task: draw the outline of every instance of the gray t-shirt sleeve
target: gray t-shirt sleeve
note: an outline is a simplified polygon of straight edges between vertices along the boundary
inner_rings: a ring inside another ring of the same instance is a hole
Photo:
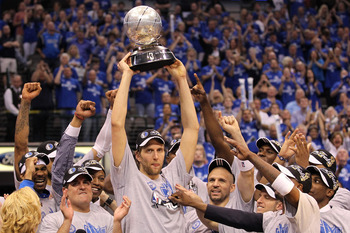
[[[57,233],[57,232],[61,226],[63,221],[63,216],[61,212],[58,213],[52,214],[50,214],[45,216],[41,223],[38,231],[36,232],[41,233]]]
[[[285,213],[291,222],[291,223],[296,225],[297,232],[320,233],[320,214],[319,207],[315,199],[307,194],[303,193],[299,190],[300,196],[299,200],[298,207],[296,208],[287,202],[285,200]]]
[[[54,162],[52,166],[52,190],[55,192],[52,192],[56,202],[59,206],[61,200],[61,196],[63,195],[62,191],[64,175],[68,168],[72,167],[73,165],[73,161],[75,148],[78,138],[73,137],[68,135],[64,133],[61,138],[61,139],[57,148],[56,156]]]
[[[341,208],[346,210],[350,210],[350,191],[344,188],[339,188],[333,198],[330,200],[329,204],[332,206]]]

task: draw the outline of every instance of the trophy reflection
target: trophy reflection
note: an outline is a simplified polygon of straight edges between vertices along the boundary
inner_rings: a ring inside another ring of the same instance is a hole
[[[130,69],[135,70],[146,71],[160,68],[164,66],[173,64],[176,59],[173,53],[167,48],[159,44],[158,41],[162,29],[162,25],[160,16],[153,8],[146,6],[139,6],[131,9],[126,15],[124,19],[124,25],[128,38],[137,45],[130,57],[131,61]]]

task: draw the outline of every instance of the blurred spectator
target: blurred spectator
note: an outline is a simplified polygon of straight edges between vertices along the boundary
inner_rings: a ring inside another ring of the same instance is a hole
[[[102,86],[96,83],[97,75],[95,70],[88,70],[82,80],[82,100],[89,100],[95,102],[95,115],[85,119],[84,122],[84,126],[83,141],[87,142],[90,141],[94,141],[97,135],[99,128],[99,123],[100,117],[106,114],[105,104],[104,97],[105,99],[105,94],[103,90]]]
[[[134,75],[131,84],[131,89],[135,94],[135,103],[137,111],[138,116],[146,116],[150,118],[154,118],[155,116],[155,106],[153,98],[153,93],[152,91],[146,83],[146,82],[151,76],[152,75],[148,72],[141,72],[141,73]],[[162,94],[162,102],[165,103],[165,102],[170,103],[171,98],[169,93],[166,92]],[[164,94],[168,96],[168,100],[164,102],[163,98]],[[162,109],[160,104],[157,109]],[[171,106],[172,111],[173,113],[173,106]],[[177,108],[178,109],[178,105],[175,105]]]
[[[47,25],[47,31],[42,34],[39,38],[37,48],[37,50],[40,55],[49,66],[51,70],[52,70],[58,66],[58,59],[60,54],[63,50],[64,47],[62,35],[56,31],[55,26],[53,22],[49,22]]]
[[[206,155],[203,145],[199,144],[197,144],[194,157],[194,161],[192,166],[196,177],[197,177],[202,180],[202,181],[207,182],[208,174],[208,168],[209,164]]]
[[[314,73],[312,69],[307,69],[306,76],[307,80],[306,81],[307,90],[306,91],[306,95],[311,102],[312,110],[314,112],[319,108],[321,107],[321,103],[320,98],[322,95],[323,91],[323,87],[320,81],[318,81],[315,77]]]
[[[11,74],[17,73],[17,69],[16,54],[15,48],[17,48],[20,46],[18,41],[14,41],[16,40],[11,36],[11,30],[9,26],[5,25],[2,29],[2,35],[0,38],[0,60],[1,64],[0,66],[2,75],[8,72],[13,73]]]
[[[337,156],[336,154],[336,159],[337,169],[336,174],[340,183],[341,183],[342,187],[346,188],[346,189],[350,190],[350,172],[349,155],[347,150],[345,149],[340,149],[338,152]]]
[[[279,94],[281,95],[283,106],[286,107],[288,103],[294,101],[295,97],[295,93],[297,89],[301,89],[295,78],[291,73],[290,69],[287,67],[286,66],[283,70],[283,75],[281,78],[281,83],[279,87]]]
[[[22,77],[19,75],[14,75],[11,79],[11,87],[7,88],[4,94],[4,103],[5,107],[8,112],[6,114],[7,118],[7,122],[6,141],[8,142],[12,142],[14,141],[15,129],[16,119],[19,112],[20,101],[20,97],[22,89]]]
[[[300,102],[303,97],[305,97],[305,92],[300,88],[295,91],[295,100],[292,101],[288,103],[285,107],[290,113],[290,114],[295,115],[293,114],[299,110],[300,110]]]
[[[223,73],[222,68],[216,65],[215,58],[215,57],[211,55],[209,56],[208,57],[208,65],[202,68],[200,76],[202,80],[203,85],[206,92],[207,93],[209,93],[212,85],[212,81],[214,84],[214,89],[218,89],[218,90],[222,91],[221,86],[221,82],[224,77]]]
[[[42,60],[38,64],[36,68],[31,77],[31,82],[39,82],[42,89],[40,93],[36,98],[32,100],[31,109],[40,111],[33,118],[33,129],[35,133],[33,136],[33,141],[44,141],[47,139],[46,134],[46,130],[49,122],[53,122],[50,117],[54,108],[53,96],[54,84],[53,79],[53,75],[48,65]]]
[[[26,9],[22,25],[24,31],[23,40],[23,44],[24,58],[27,62],[28,57],[34,54],[35,52],[36,47],[37,43],[37,34],[39,30],[38,26],[39,26],[35,21],[33,15],[33,10],[31,9]]]
[[[79,51],[80,56],[81,56],[85,63],[91,60],[91,55],[92,47],[90,43],[86,38],[85,40],[84,29],[81,28],[80,27],[76,33],[76,39],[71,43],[77,46]]]

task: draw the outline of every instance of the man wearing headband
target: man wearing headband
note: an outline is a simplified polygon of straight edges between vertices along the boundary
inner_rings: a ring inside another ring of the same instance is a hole
[[[125,128],[125,120],[127,112],[127,106],[128,94],[131,80],[135,72],[131,70],[128,63],[130,52],[118,63],[118,68],[122,73],[122,80],[114,104],[117,108],[113,108],[111,121],[112,127],[112,161],[111,176],[114,192],[117,198],[117,203],[121,203],[121,199],[122,195],[128,195],[132,200],[137,208],[131,208],[130,213],[126,218],[123,228],[124,232],[139,232],[139,231],[160,233],[169,232],[184,232],[185,228],[185,222],[184,215],[181,208],[177,205],[171,202],[168,198],[175,190],[175,184],[179,183],[183,185],[188,184],[187,175],[193,163],[195,148],[197,142],[199,126],[193,102],[186,78],[187,74],[185,67],[178,59],[174,64],[166,67],[171,75],[176,79],[179,87],[182,125],[184,129],[177,155],[168,166],[162,169],[165,153],[164,140],[158,131],[151,129],[145,130],[138,135],[136,142],[136,146],[135,159],[128,143]]]

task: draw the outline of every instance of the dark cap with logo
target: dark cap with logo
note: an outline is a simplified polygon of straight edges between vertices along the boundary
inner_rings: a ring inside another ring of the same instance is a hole
[[[66,171],[66,172],[64,176],[63,185],[70,183],[75,180],[78,176],[82,175],[86,176],[91,182],[92,178],[91,175],[90,175],[85,167],[81,166],[74,166],[70,168]]]
[[[217,159],[213,159],[209,165],[208,172],[209,175],[211,173],[213,169],[220,167],[224,168],[225,169],[231,174],[234,176],[232,172],[230,164],[224,159],[220,158],[215,158]]]
[[[336,162],[335,158],[331,153],[326,150],[321,149],[311,152],[309,158],[309,162],[314,165],[322,165],[327,168],[331,170],[335,173],[336,171]]]
[[[165,143],[165,142],[160,133],[157,131],[153,129],[149,129],[145,130],[138,135],[136,142],[136,149],[140,149],[138,148],[145,146],[149,141],[153,139],[157,139],[163,143],[164,145]]]
[[[259,149],[260,148],[264,145],[268,145],[273,148],[273,149],[278,155],[279,151],[280,153],[281,147],[280,143],[274,140],[269,140],[269,139],[265,137],[261,137],[256,141],[256,145]]]
[[[37,157],[38,159],[36,165],[48,165],[50,161],[48,157],[45,153],[40,153],[36,151],[29,151],[22,157],[18,164],[20,173],[23,174],[26,170],[26,168],[25,163],[27,159],[33,157]]]
[[[180,145],[181,139],[175,139],[171,141],[169,151],[168,149],[168,153],[173,153],[175,154],[178,149]]]
[[[47,154],[48,158],[55,158],[56,154],[57,147],[59,143],[56,141],[55,141],[49,140],[51,141],[46,141],[40,144],[37,149],[37,152],[43,153]]]
[[[290,178],[292,178],[296,180],[303,185],[303,192],[305,193],[309,193],[312,183],[311,177],[311,173],[309,171],[302,167],[298,165],[291,165],[287,167],[285,167],[279,164],[275,163],[272,165],[281,172]]]
[[[324,184],[329,188],[335,191],[338,189],[339,185],[338,180],[336,176],[332,170],[325,168],[319,168],[315,166],[311,165],[312,166],[308,166],[307,169],[312,174],[316,174],[320,176]]]
[[[86,168],[89,172],[90,169],[96,171],[101,171],[105,172],[105,170],[102,164],[101,164],[97,161],[93,159],[89,160],[87,160],[82,163],[82,166]]]

